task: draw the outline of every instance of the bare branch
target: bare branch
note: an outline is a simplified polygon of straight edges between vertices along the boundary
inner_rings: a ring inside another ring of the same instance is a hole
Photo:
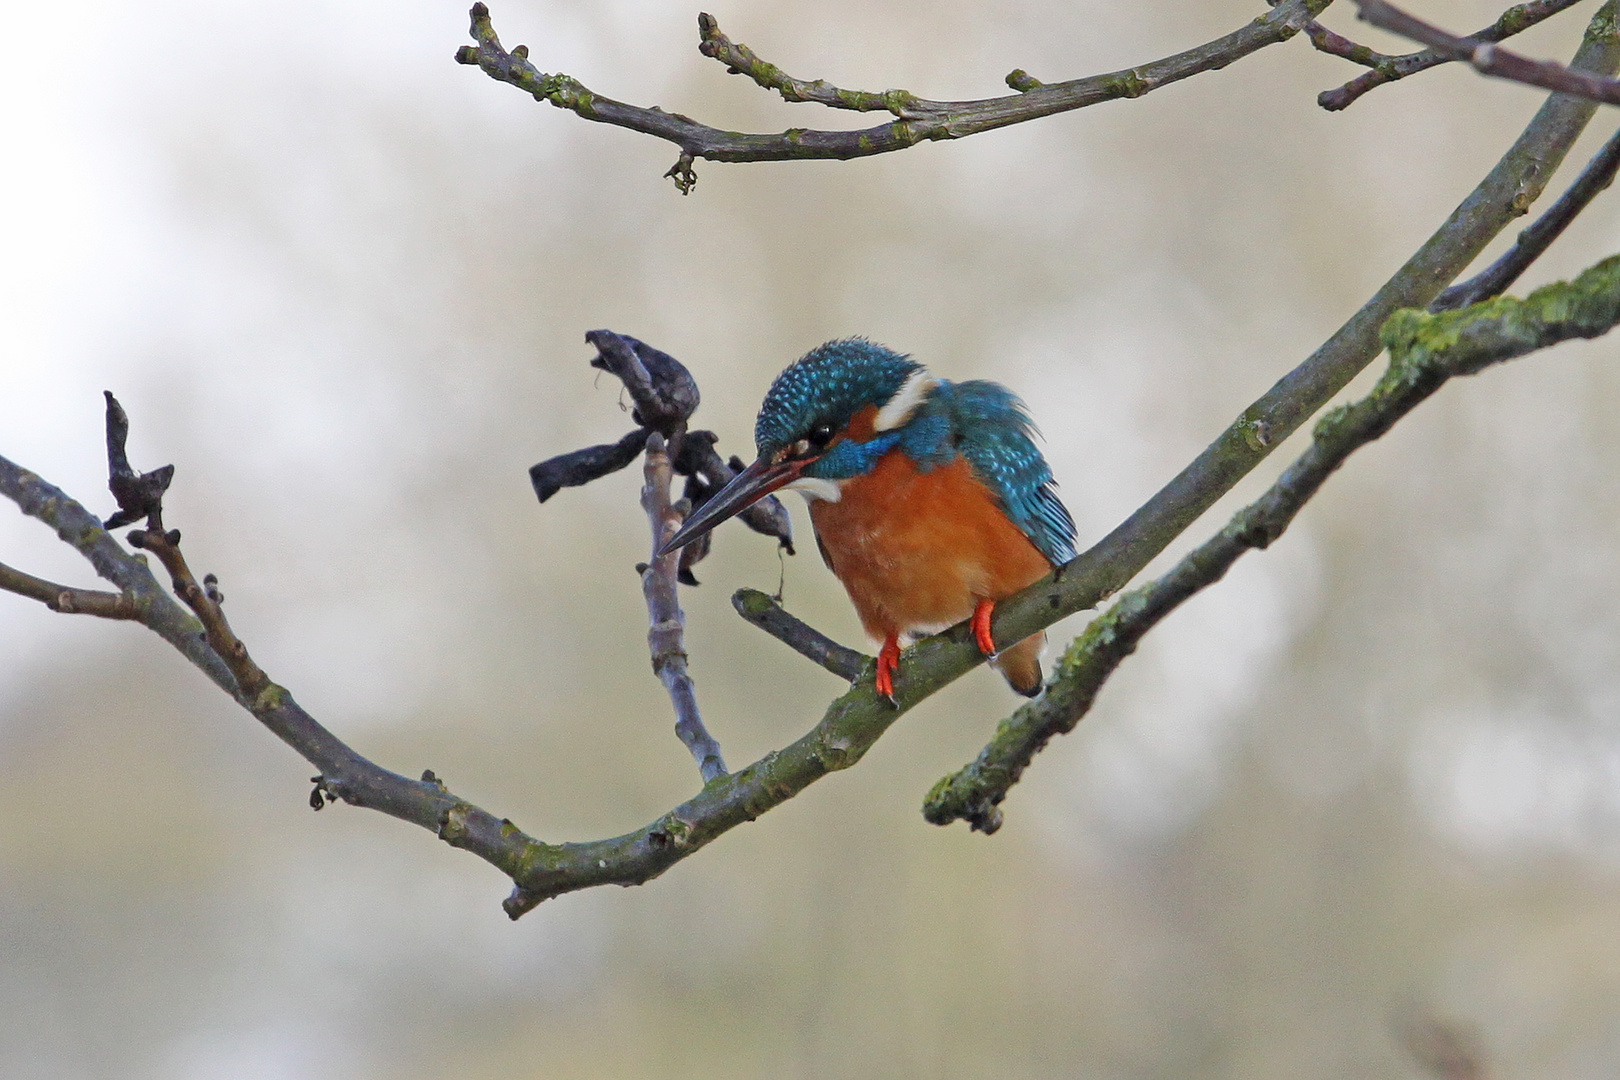
[[[1620,104],[1620,81],[1575,70],[1552,61],[1535,61],[1488,43],[1456,36],[1414,17],[1383,0],[1356,0],[1363,20],[1426,45],[1447,58],[1469,62],[1479,73],[1609,104]]]
[[[460,47],[455,56],[459,63],[478,66],[490,76],[586,119],[623,127],[675,143],[681,156],[668,174],[685,194],[697,181],[691,163],[698,158],[725,162],[848,159],[902,150],[921,141],[954,139],[1116,99],[1136,97],[1173,82],[1228,65],[1260,49],[1291,38],[1332,0],[1285,0],[1240,29],[1204,45],[1130,69],[1063,82],[1040,83],[1025,76],[1018,85],[1026,91],[1009,96],[962,102],[931,101],[898,89],[877,94],[843,90],[823,81],[796,80],[725,37],[709,15],[700,19],[701,50],[790,100],[818,102],[832,107],[892,111],[897,119],[877,127],[856,131],[793,129],[776,134],[747,134],[715,128],[676,113],[630,105],[594,93],[568,75],[543,73],[529,62],[527,46],[505,50],[492,27],[488,9],[481,1],[471,8],[471,35],[477,45]]]
[[[684,648],[684,614],[679,606],[677,576],[679,553],[672,552],[662,557],[655,557],[642,568],[642,584],[650,618],[648,638],[653,670],[665,687],[676,712],[675,732],[696,759],[705,784],[727,773],[718,743],[706,731],[696,699],[694,686],[687,669],[687,655]],[[670,487],[673,471],[663,437],[654,432],[647,443],[641,503],[651,525],[653,553],[680,528],[684,516],[670,504]]]
[[[1505,292],[1530,265],[1534,263],[1598,194],[1610,186],[1620,166],[1620,132],[1617,132],[1591,160],[1576,180],[1538,220],[1520,233],[1512,247],[1488,268],[1469,280],[1446,289],[1429,307],[1430,312],[1449,310],[1474,304]]]
[[[1573,338],[1592,338],[1608,332],[1620,319],[1620,257],[1603,260],[1571,282],[1546,285],[1523,300],[1501,298],[1461,310],[1434,315],[1411,309],[1398,311],[1383,328],[1383,339],[1391,355],[1388,369],[1365,399],[1327,412],[1316,426],[1313,442],[1262,497],[1239,511],[1219,533],[1182,559],[1161,578],[1124,595],[1065,651],[1043,696],[1021,707],[999,726],[994,737],[972,764],[938,782],[924,804],[924,816],[935,825],[965,819],[975,831],[994,832],[1002,822],[999,804],[1033,758],[1053,736],[1069,732],[1089,710],[1103,684],[1147,632],[1190,597],[1219,580],[1244,552],[1269,546],[1349,455],[1376,439],[1453,377],[1474,374],[1489,366]]]
[[[34,576],[0,563],[0,589],[38,600],[55,612],[71,614],[85,614],[117,620],[138,618],[135,598],[132,594],[80,589],[57,584]]]
[[[88,558],[98,573],[134,597],[138,620],[176,648],[282,740],[319,769],[316,794],[379,811],[427,828],[451,845],[469,850],[514,878],[556,849],[527,837],[514,826],[453,795],[429,773],[419,782],[380,768],[353,751],[305,712],[286,689],[266,679],[253,697],[242,690],[231,668],[208,643],[219,631],[205,632],[202,622],[170,599],[148,570],[144,557],[127,553],[83,506],[33,473],[0,456],[0,493],[14,500],[23,512],[53,527],[61,538]],[[202,586],[198,603],[218,605]],[[183,580],[190,579],[189,569],[183,569]],[[168,544],[167,536],[159,536],[158,543]]]
[[[830,672],[852,682],[861,677],[873,662],[871,657],[840,644],[788,613],[775,598],[757,590],[744,588],[737,591],[732,598],[733,607],[745,620],[765,631]]]
[[[1338,88],[1322,92],[1318,97],[1318,105],[1329,111],[1342,110],[1376,87],[1452,61],[1455,57],[1430,49],[1394,56],[1376,52],[1324,29],[1320,31],[1321,41],[1311,28],[1306,29],[1318,49],[1373,69]],[[1509,8],[1490,25],[1470,36],[1477,42],[1500,42],[1570,7],[1580,0],[1531,0]]]
[[[222,609],[222,597],[214,587],[211,574],[206,580],[207,587],[196,580],[179,548],[178,530],[148,530],[131,530],[127,538],[131,546],[151,551],[170,573],[173,591],[194,613],[202,624],[210,649],[226,663],[235,679],[241,695],[250,700],[258,698],[270,685],[269,677],[251,658],[244,644],[231,629]]]

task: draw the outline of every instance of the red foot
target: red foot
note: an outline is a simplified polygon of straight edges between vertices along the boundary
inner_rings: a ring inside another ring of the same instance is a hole
[[[898,635],[890,634],[885,639],[877,659],[877,669],[875,683],[877,693],[893,704],[895,700],[893,681],[893,676],[898,670],[900,655]]]
[[[983,654],[988,657],[994,657],[997,653],[991,631],[991,621],[996,601],[988,599],[982,599],[977,602],[971,621],[971,627],[976,643]]]

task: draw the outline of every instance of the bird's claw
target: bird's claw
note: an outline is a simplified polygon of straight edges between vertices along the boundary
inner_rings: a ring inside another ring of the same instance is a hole
[[[877,667],[875,679],[875,688],[878,695],[892,708],[898,708],[897,700],[895,696],[893,678],[898,669],[900,652],[897,635],[889,635],[885,640],[877,658]]]
[[[990,659],[995,659],[998,654],[991,630],[991,621],[996,601],[981,598],[977,603],[971,619],[971,628],[974,639],[982,654]]]

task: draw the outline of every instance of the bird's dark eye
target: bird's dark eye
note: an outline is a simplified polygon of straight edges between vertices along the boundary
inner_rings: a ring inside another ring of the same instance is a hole
[[[833,437],[834,433],[830,424],[822,423],[813,427],[807,435],[806,440],[811,447],[818,450],[826,447]]]

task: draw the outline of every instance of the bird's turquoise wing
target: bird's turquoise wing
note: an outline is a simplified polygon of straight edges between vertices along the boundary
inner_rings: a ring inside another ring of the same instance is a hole
[[[979,380],[943,385],[930,403],[950,418],[951,441],[986,485],[996,494],[1011,519],[1053,565],[1061,565],[1075,558],[1076,529],[1072,517],[1058,497],[1052,471],[1034,441],[1035,430],[1022,402],[1005,388],[993,382]]]

